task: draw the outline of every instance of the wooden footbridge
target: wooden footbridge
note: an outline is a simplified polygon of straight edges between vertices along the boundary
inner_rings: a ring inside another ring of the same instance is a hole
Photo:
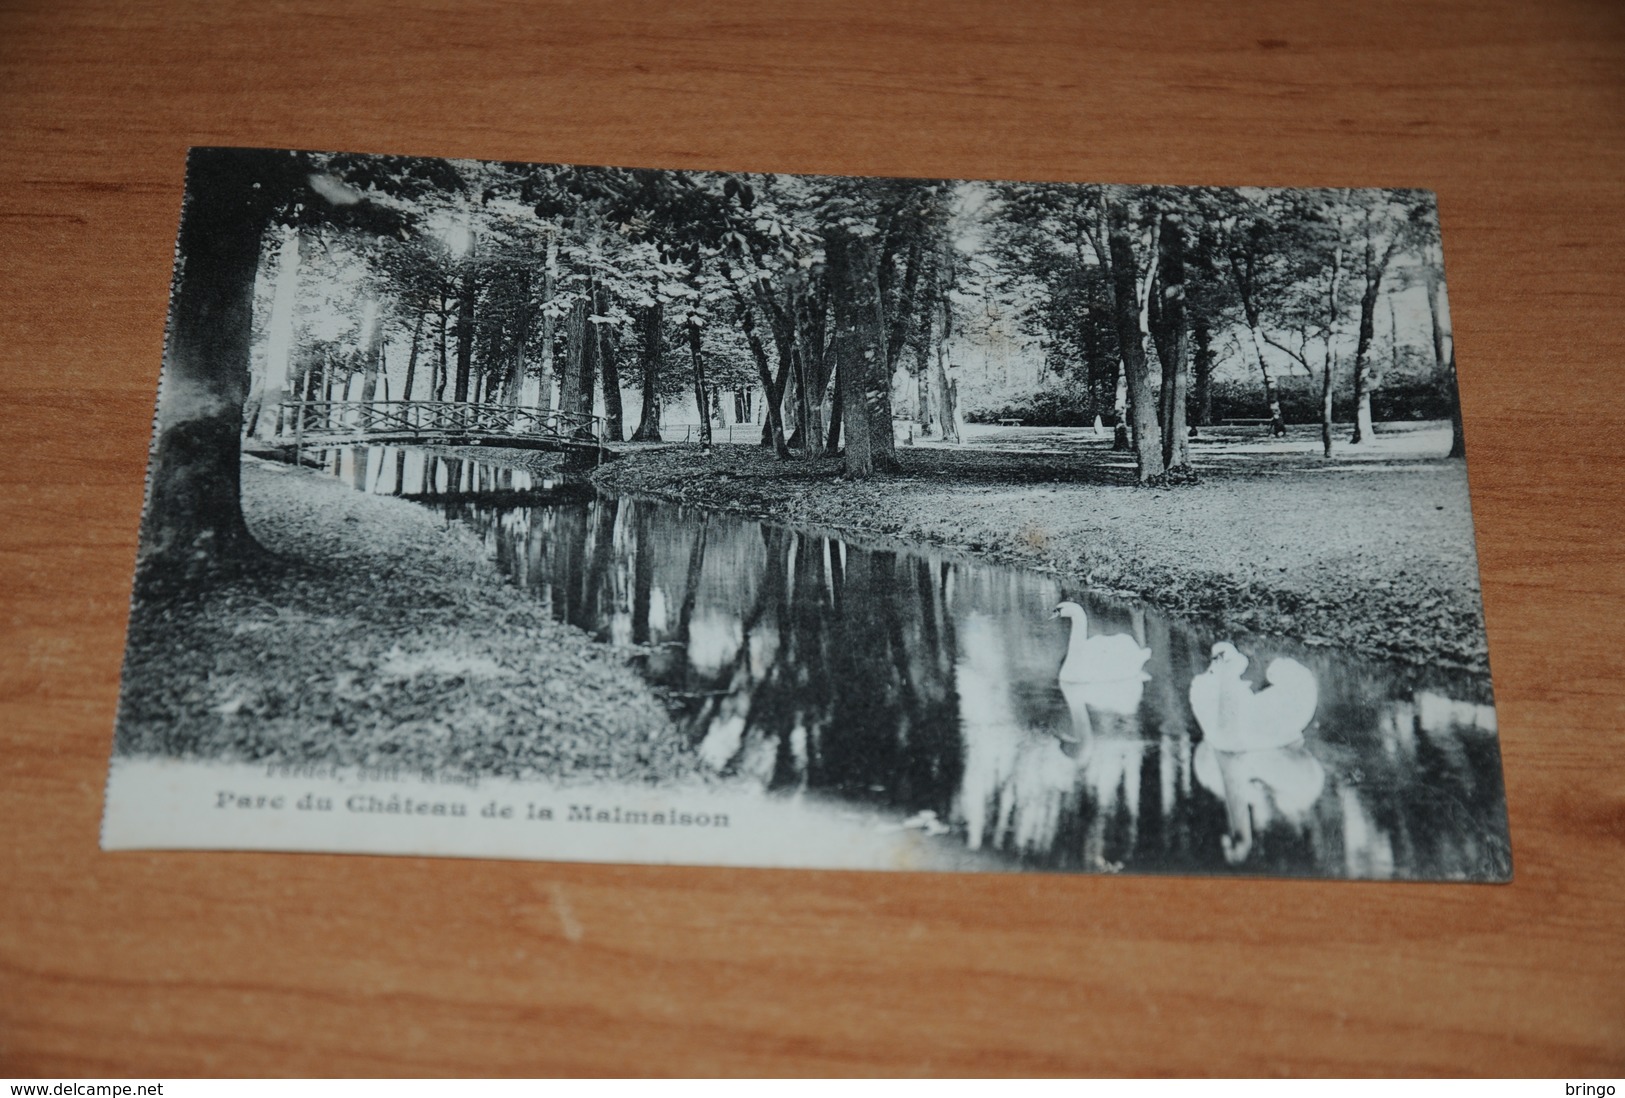
[[[542,408],[440,401],[309,401],[287,400],[281,403],[278,434],[299,453],[306,449],[362,445],[409,445],[488,446],[560,452],[602,463],[611,456],[604,440],[604,417]]]

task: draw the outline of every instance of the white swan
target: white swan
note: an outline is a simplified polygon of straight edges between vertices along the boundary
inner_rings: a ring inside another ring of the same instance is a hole
[[[1052,617],[1069,619],[1071,626],[1069,648],[1058,677],[1061,682],[1082,683],[1098,683],[1134,680],[1144,681],[1148,677],[1142,669],[1152,653],[1127,634],[1105,634],[1092,637],[1087,635],[1087,614],[1077,602],[1065,601],[1055,607]]]
[[[1190,703],[1206,742],[1216,751],[1241,752],[1289,746],[1301,739],[1318,706],[1318,684],[1313,673],[1298,661],[1284,657],[1275,659],[1266,667],[1265,678],[1269,685],[1257,692],[1241,677],[1250,662],[1229,642],[1218,642],[1211,650],[1212,661],[1207,671],[1193,678],[1189,691]]]

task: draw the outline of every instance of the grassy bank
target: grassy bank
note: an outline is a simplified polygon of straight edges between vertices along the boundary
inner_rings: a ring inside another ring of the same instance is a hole
[[[1401,440],[1332,462],[1313,456],[1311,442],[1271,447],[1242,439],[1196,447],[1199,482],[1160,490],[1136,486],[1131,465],[1099,441],[1069,452],[1051,447],[900,447],[903,473],[855,483],[842,478],[838,461],[782,462],[755,446],[632,451],[593,474],[601,488],[742,513],[773,521],[817,525],[849,533],[952,548],[987,559],[1052,571],[1077,584],[1134,596],[1238,634],[1266,633],[1419,663],[1440,662],[1484,671],[1487,664],[1464,464],[1421,455]]]
[[[220,759],[400,767],[419,771],[633,781],[682,777],[692,766],[662,705],[619,655],[560,622],[496,575],[475,535],[410,502],[365,495],[320,474],[248,458],[243,465],[243,503],[251,531],[273,555],[249,577],[191,589],[182,595],[138,600],[132,621],[118,736],[119,751]]]

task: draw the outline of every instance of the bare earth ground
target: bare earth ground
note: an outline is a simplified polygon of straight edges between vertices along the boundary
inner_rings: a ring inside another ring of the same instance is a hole
[[[473,534],[415,504],[363,494],[318,473],[246,458],[243,465],[243,506],[252,532],[276,556],[252,577],[196,590],[182,598],[139,600],[132,618],[117,747],[121,753],[401,768],[421,772],[626,781],[680,778],[692,768],[664,708],[623,658],[549,615],[501,579]]]
[[[593,475],[599,487],[749,514],[760,518],[962,550],[981,557],[1059,573],[1078,585],[1128,594],[1238,633],[1266,633],[1411,661],[1488,669],[1465,463],[1442,458],[1449,445],[1448,425],[1388,426],[1376,443],[1355,452],[1340,443],[1331,462],[1319,456],[1318,428],[1295,428],[1283,443],[1262,438],[1256,430],[1220,429],[1192,447],[1198,482],[1160,490],[1136,485],[1130,460],[1087,431],[971,427],[965,446],[899,445],[903,473],[855,483],[842,478],[838,460],[782,463],[757,446],[635,448]]]

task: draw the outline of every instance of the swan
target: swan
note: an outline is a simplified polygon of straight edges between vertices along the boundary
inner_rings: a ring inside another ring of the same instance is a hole
[[[1300,741],[1318,706],[1318,684],[1313,673],[1300,662],[1283,656],[1272,661],[1265,670],[1266,687],[1256,693],[1242,677],[1250,661],[1230,642],[1223,641],[1212,646],[1209,670],[1193,678],[1189,691],[1190,703],[1206,742],[1216,751],[1239,752],[1284,747]]]
[[[1058,675],[1060,682],[1083,683],[1101,683],[1132,679],[1143,681],[1148,677],[1142,668],[1152,653],[1127,634],[1106,634],[1089,637],[1087,633],[1087,614],[1077,602],[1065,601],[1055,607],[1052,617],[1068,619],[1071,623],[1069,648]]]

